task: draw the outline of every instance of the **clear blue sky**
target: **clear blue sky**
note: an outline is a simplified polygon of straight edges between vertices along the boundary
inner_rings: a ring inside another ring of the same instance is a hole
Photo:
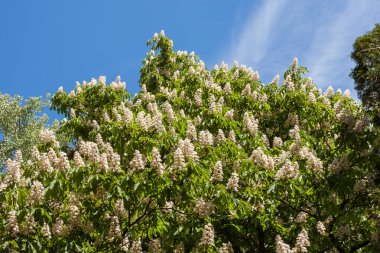
[[[67,0],[63,1],[43,0],[0,0],[0,92],[21,95],[25,97],[42,95],[47,92],[54,93],[61,84],[65,90],[73,89],[76,81],[89,80],[100,75],[106,75],[108,80],[112,80],[119,74],[126,83],[128,90],[133,94],[138,91],[139,68],[147,50],[146,41],[162,29],[174,42],[175,50],[195,51],[210,69],[222,61],[232,64],[235,59],[259,71],[262,81],[269,82],[275,74],[281,74],[291,62],[294,56],[298,56],[301,65],[307,66],[311,71],[310,75],[322,90],[329,86],[353,89],[353,82],[348,76],[352,63],[350,59],[351,45],[356,37],[373,28],[374,24],[380,21],[380,0],[321,0],[317,1],[295,0],[277,0],[257,1],[231,0],[220,1],[203,0],[181,1],[177,0],[145,1],[110,0]]]

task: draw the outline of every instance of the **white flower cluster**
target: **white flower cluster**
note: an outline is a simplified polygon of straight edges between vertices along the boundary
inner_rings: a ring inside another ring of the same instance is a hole
[[[265,168],[271,171],[272,169],[273,171],[275,163],[273,159],[273,158],[268,155],[266,155],[262,149],[258,148],[254,150],[253,150],[251,155],[250,158],[257,165]]]
[[[85,166],[85,164],[79,152],[75,151],[73,161],[74,159],[74,165],[77,167],[81,167]]]
[[[162,208],[162,212],[167,213],[172,213],[174,205],[175,204],[171,201],[166,201],[164,207]]]
[[[8,212],[7,218],[7,222],[5,226],[6,230],[10,232],[14,235],[15,235],[20,232],[19,225],[17,219],[17,215],[16,217],[17,212],[14,210],[12,210]]]
[[[290,92],[294,92],[295,90],[295,84],[293,83],[290,75],[287,75],[282,85],[286,88],[286,90]]]
[[[168,122],[172,122],[176,120],[176,117],[172,107],[170,103],[169,102],[165,102],[163,105],[163,109],[166,115],[166,118],[170,121]]]
[[[117,89],[122,89],[122,90],[126,89],[126,84],[125,82],[121,82],[121,80],[120,76],[117,76],[114,82],[113,81],[110,85],[111,88],[116,90]],[[105,84],[105,79],[104,82]]]
[[[149,103],[147,107],[148,107],[148,109],[152,114],[152,128],[159,133],[161,133],[165,132],[165,128],[162,121],[163,116],[161,112],[159,110],[156,102],[152,103]]]
[[[42,228],[42,232],[45,237],[49,239],[51,238],[51,233],[50,228],[48,224],[44,223],[43,227]]]
[[[198,88],[195,93],[194,96],[195,105],[198,106],[202,106],[203,101],[202,100],[202,93],[203,93],[201,88]]]
[[[158,253],[163,252],[163,250],[161,246],[161,242],[160,239],[154,239],[149,242],[149,248],[148,252],[153,253]]]
[[[278,74],[272,79],[271,83],[276,84],[277,85],[279,81],[280,77]]]
[[[252,136],[256,136],[258,133],[258,120],[253,117],[254,116],[249,116],[248,112],[246,112],[244,113],[243,122],[244,127]]]
[[[160,86],[160,92],[167,96],[169,100],[174,99],[176,96],[177,98],[177,90],[175,88],[172,90],[171,90],[167,87]]]
[[[200,144],[206,146],[210,145],[211,147],[214,143],[214,139],[213,136],[208,130],[204,130],[203,132],[203,130],[199,132],[199,140]]]
[[[227,183],[227,189],[229,189],[237,192],[238,191],[239,183],[239,177],[237,173],[235,172],[233,172]]]
[[[72,203],[69,206],[69,210],[70,218],[69,220],[71,228],[74,228],[80,225],[80,210],[78,206],[76,204]]]
[[[56,162],[55,164],[59,171],[65,171],[69,169],[70,168],[70,164],[66,153],[63,152],[59,152],[59,156],[56,160]]]
[[[196,202],[196,204],[193,210],[194,210],[194,213],[203,218],[209,217],[209,216],[214,210],[214,208],[211,202],[205,201],[201,198],[198,198]]]
[[[314,155],[314,153],[307,150],[307,148],[303,148],[301,151],[301,157],[307,159],[307,168],[314,172],[321,172],[323,168],[323,164],[321,160],[322,159],[320,159]]]
[[[227,111],[224,115],[224,117],[225,117],[230,120],[233,120],[234,116],[234,109],[231,109]]]
[[[214,245],[214,229],[212,225],[212,224],[209,223],[205,225],[203,232],[202,237],[199,243],[199,246],[203,248],[204,247],[206,248],[210,246]]]
[[[25,217],[25,222],[21,232],[22,234],[27,236],[32,233],[34,232],[36,224],[35,220],[32,214],[31,213],[27,213],[27,215]]]
[[[53,231],[53,235],[58,237],[66,235],[69,231],[68,227],[66,226],[61,218],[57,218],[54,224],[52,229]]]
[[[295,221],[298,223],[305,223],[307,221],[308,215],[306,212],[301,211],[299,214],[298,212],[298,214]]]
[[[125,252],[129,252],[130,243],[129,240],[128,236],[125,236],[122,240],[121,245],[120,243],[120,247],[121,251]]]
[[[126,213],[126,211],[124,207],[124,203],[123,199],[118,199],[115,203],[115,215],[119,217],[123,217]]]
[[[111,218],[109,231],[108,234],[108,241],[113,241],[118,239],[121,238],[121,231],[120,227],[119,218],[116,216],[112,216]]]
[[[310,245],[310,243],[307,232],[306,230],[302,230],[298,237],[297,237],[295,246],[292,250],[291,247],[282,240],[281,236],[277,235],[276,238],[276,253],[297,253],[308,252],[307,247],[311,246]]]
[[[223,90],[226,95],[231,95],[232,93],[231,85],[228,81],[224,86]]]
[[[8,158],[6,162],[6,174],[4,179],[4,183],[6,184],[13,183],[20,183],[22,178],[21,173],[21,164],[17,159],[13,160],[12,160]]]
[[[135,119],[136,124],[140,126],[144,131],[148,131],[151,126],[152,126],[152,118],[150,114],[151,113],[145,113],[145,111],[139,111],[141,112],[137,113],[136,120]]]
[[[289,113],[284,125],[286,126],[284,127],[293,127],[297,125],[298,127],[299,123],[299,119],[298,115],[293,113]]]
[[[37,203],[44,198],[45,189],[41,182],[37,181],[33,181],[28,198],[28,201],[30,205],[33,205]]]
[[[100,154],[99,149],[97,144],[93,142],[88,142],[81,140],[78,142],[79,152],[82,156],[86,158],[91,162],[95,163],[100,161]]]
[[[316,227],[319,234],[324,235],[325,235],[326,231],[326,229],[324,225],[321,221],[318,221]]]
[[[222,243],[222,246],[219,248],[218,253],[234,253],[234,251],[231,243],[229,242],[227,243]]]
[[[183,242],[180,242],[175,248],[173,252],[174,253],[185,253],[185,249],[184,244]]]
[[[174,158],[173,165],[174,169],[181,169],[185,168],[186,164],[184,155],[182,150],[181,147],[179,147],[175,150],[174,154]]]
[[[122,102],[118,108],[121,113],[121,118],[126,124],[130,124],[133,120],[134,116],[133,117],[133,112],[127,107],[126,107]]]
[[[151,164],[152,168],[156,169],[158,174],[161,175],[164,173],[165,166],[162,163],[162,161],[161,156],[159,151],[155,146],[152,150],[152,157]]]
[[[311,246],[310,245],[310,244],[307,231],[303,229],[299,235],[298,236],[296,240],[295,249],[292,251],[299,252],[308,252],[307,247]]]
[[[234,130],[232,130],[229,132],[228,139],[231,140],[233,142],[237,141],[236,140],[236,136]]]
[[[283,142],[281,138],[279,137],[274,137],[273,142],[273,148],[278,148],[278,149],[282,148],[283,144]]]
[[[131,247],[130,250],[131,253],[143,253],[142,246],[141,238],[137,238],[139,239],[132,241]]]
[[[191,122],[193,121],[188,120],[187,123],[187,129],[186,134],[187,138],[191,140],[192,141],[196,141],[197,139],[197,133],[195,125]]]
[[[224,133],[222,129],[218,129],[218,131],[217,135],[215,139],[216,144],[220,144],[224,142],[226,138],[225,137]]]
[[[215,102],[215,97],[212,93],[209,97],[209,112],[212,113],[213,113],[217,112],[217,108]]]
[[[241,95],[242,96],[247,96],[245,97],[251,96],[251,88],[250,84],[246,84],[245,88],[242,90]]]
[[[290,160],[286,160],[284,165],[277,171],[275,177],[277,180],[286,179],[293,179],[297,177],[298,177],[299,173],[298,168],[299,167],[297,162],[295,162],[292,164]]]
[[[135,150],[134,153],[133,159],[131,160],[129,164],[130,168],[130,172],[133,173],[139,171],[144,170],[145,166],[145,161],[144,163],[143,157],[139,150]]]
[[[56,139],[55,133],[52,130],[48,129],[44,129],[43,131],[42,129],[39,135],[39,138],[41,142],[45,144],[52,145],[54,147],[59,147],[59,143]]]
[[[180,148],[184,157],[185,158],[186,158],[190,161],[197,161],[198,159],[198,155],[196,151],[195,152],[195,148],[191,141],[187,138],[184,140],[180,140],[178,143],[178,148]]]
[[[219,182],[223,181],[223,168],[222,163],[221,161],[217,161],[214,166],[212,178],[211,176],[210,180],[214,182]]]

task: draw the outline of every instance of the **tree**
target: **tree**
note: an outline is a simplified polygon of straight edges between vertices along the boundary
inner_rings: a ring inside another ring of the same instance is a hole
[[[153,48],[145,59],[140,78],[141,91],[132,98],[119,78],[107,85],[104,76],[78,86],[68,94],[61,88],[52,98],[52,108],[65,115],[69,119],[62,122],[59,131],[70,136],[74,154],[64,152],[52,131],[42,130],[39,142],[33,149],[31,162],[25,162],[18,156],[7,163],[7,172],[1,175],[0,196],[3,206],[0,210],[0,244],[3,251],[72,252],[283,252],[376,252],[378,246],[379,216],[379,191],[370,176],[378,157],[373,145],[378,135],[378,129],[372,126],[362,107],[349,97],[349,93],[334,92],[331,87],[322,95],[310,78],[303,78],[307,68],[298,66],[296,59],[286,72],[283,84],[278,87],[278,75],[268,86],[261,83],[257,72],[236,63],[231,69],[224,63],[209,71],[198,57],[183,51],[173,52],[173,43],[162,32],[147,43]]]
[[[38,116],[38,114],[42,112],[43,107],[49,104],[40,98],[31,98],[24,100],[22,97],[18,96],[13,97],[9,95],[0,93],[0,133],[1,137],[0,144],[0,168],[4,166],[7,159],[13,157],[16,150],[19,150],[27,160],[30,156],[31,147],[37,142],[40,130],[44,128],[48,120],[47,115]]]
[[[358,37],[353,45],[353,50],[351,56],[351,58],[355,61],[356,65],[351,72],[350,76],[354,79],[355,83],[355,88],[358,92],[359,98],[361,98],[364,105],[371,107],[378,105],[380,98],[380,29],[380,25],[376,24],[374,28],[369,32],[362,36]]]

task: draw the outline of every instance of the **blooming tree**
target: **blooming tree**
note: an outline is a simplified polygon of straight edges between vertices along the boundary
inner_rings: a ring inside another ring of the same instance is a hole
[[[374,165],[378,162],[378,129],[371,124],[371,119],[349,95],[329,88],[324,94],[313,84],[312,79],[303,77],[306,71],[295,59],[284,75],[284,82],[279,86],[279,75],[266,85],[260,82],[259,74],[246,66],[235,64],[231,69],[224,63],[209,71],[195,54],[184,51],[173,52],[173,43],[162,32],[147,43],[153,48],[144,60],[140,80],[141,90],[133,99],[126,90],[126,84],[118,78],[108,85],[104,76],[79,85],[67,94],[61,87],[52,99],[52,108],[65,115],[69,120],[62,121],[59,132],[71,137],[72,148],[65,153],[52,130],[43,130],[40,134],[40,143],[33,148],[31,160],[25,161],[19,151],[12,160],[8,160],[6,173],[1,174],[0,197],[2,202],[0,230],[2,250],[49,252],[246,252],[374,252],[378,249],[379,211],[379,190],[373,182]]]

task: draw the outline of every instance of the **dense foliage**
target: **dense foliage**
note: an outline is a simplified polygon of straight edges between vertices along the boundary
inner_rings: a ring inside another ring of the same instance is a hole
[[[77,85],[76,89],[66,94],[61,87],[52,99],[52,108],[68,117],[61,124],[59,132],[71,137],[72,149],[63,149],[52,130],[41,130],[39,144],[32,149],[32,158],[26,161],[18,151],[13,160],[8,160],[6,173],[1,175],[0,198],[3,204],[0,213],[1,250],[47,252],[272,252],[376,252],[379,248],[379,191],[373,181],[374,164],[378,163],[378,130],[370,124],[371,119],[364,114],[362,107],[349,97],[349,92],[334,92],[331,87],[323,94],[314,85],[311,78],[305,78],[306,68],[298,66],[296,58],[285,73],[283,85],[278,85],[279,75],[267,86],[260,82],[259,74],[251,69],[236,63],[231,69],[224,63],[209,71],[198,57],[185,51],[173,52],[173,42],[160,33],[147,43],[153,48],[148,54],[141,69],[141,92],[132,98],[119,78],[107,85],[104,77]]]
[[[355,61],[356,65],[352,71],[350,75],[354,80],[356,85],[355,88],[358,92],[359,97],[360,97],[365,105],[372,107],[379,104],[380,100],[380,24],[377,24],[371,31],[357,38],[353,46],[353,50],[351,56],[351,58]]]

